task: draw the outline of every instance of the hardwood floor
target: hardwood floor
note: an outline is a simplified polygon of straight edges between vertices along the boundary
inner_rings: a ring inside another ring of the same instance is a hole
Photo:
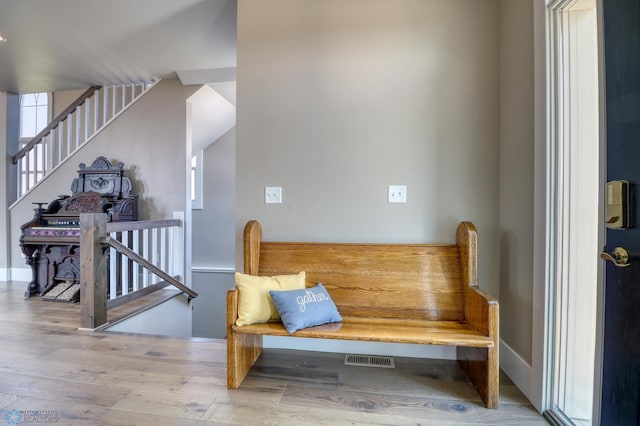
[[[505,375],[501,376],[500,407],[495,410],[487,410],[455,361],[395,358],[396,369],[344,366],[344,354],[266,350],[238,390],[226,390],[226,344],[224,340],[195,338],[191,339],[98,332],[79,330],[79,305],[42,301],[37,298],[23,300],[25,283],[0,283],[0,421],[22,420],[22,424],[44,419],[56,424],[89,425],[203,425],[208,424],[253,425],[445,425],[509,424],[530,425],[547,424]]]

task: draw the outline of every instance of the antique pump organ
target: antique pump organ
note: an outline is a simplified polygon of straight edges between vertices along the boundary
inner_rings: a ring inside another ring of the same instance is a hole
[[[61,195],[43,207],[47,203],[36,203],[34,218],[21,226],[22,234],[20,241],[21,249],[32,270],[32,279],[25,293],[25,297],[40,295],[46,300],[71,301],[79,301],[79,289],[80,268],[79,255],[79,213],[106,213],[109,221],[134,221],[138,219],[137,196],[131,194],[132,187],[130,179],[124,176],[124,163],[111,164],[106,158],[100,156],[88,167],[83,163],[79,164],[78,177],[73,180],[71,187],[72,195]]]

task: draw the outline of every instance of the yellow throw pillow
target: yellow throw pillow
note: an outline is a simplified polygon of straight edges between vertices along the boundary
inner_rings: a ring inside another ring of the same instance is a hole
[[[256,276],[235,272],[235,279],[236,285],[239,291],[238,302],[238,318],[235,324],[240,326],[271,321],[281,319],[268,291],[272,290],[279,291],[305,289],[305,271],[299,273],[291,275],[265,276]]]

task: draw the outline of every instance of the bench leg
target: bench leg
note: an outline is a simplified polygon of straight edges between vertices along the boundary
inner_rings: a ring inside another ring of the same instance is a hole
[[[457,353],[458,361],[473,385],[480,395],[487,408],[497,408],[499,397],[499,366],[498,347],[488,348],[475,348],[457,347]]]
[[[227,337],[227,377],[228,375],[227,386],[230,389],[237,389],[261,353],[263,345],[263,340],[261,335],[249,335],[229,333]]]

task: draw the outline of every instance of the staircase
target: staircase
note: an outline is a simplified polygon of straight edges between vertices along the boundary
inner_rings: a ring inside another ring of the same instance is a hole
[[[106,86],[93,86],[88,89],[61,113],[35,137],[23,146],[12,158],[13,164],[17,164],[18,182],[18,199],[21,199],[64,162],[76,151],[95,136],[129,107],[157,82],[141,83]]]
[[[189,324],[181,328],[191,330],[191,300],[198,295],[185,284],[189,279],[185,263],[186,241],[184,234],[184,215],[175,213],[175,218],[128,222],[115,222],[93,229],[108,230],[95,244],[100,247],[98,255],[82,256],[83,249],[94,244],[75,244],[74,250],[78,250],[81,277],[83,259],[92,262],[92,266],[84,268],[97,274],[80,281],[85,284],[80,298],[82,323],[86,328],[105,327],[106,314],[110,312],[108,322],[121,318],[114,310],[125,310],[128,317],[135,314],[145,316],[120,322],[119,327],[134,332],[134,325],[143,322],[148,333],[147,322],[153,323],[156,331],[165,326],[159,319],[170,318],[172,323]],[[90,87],[34,138],[23,146],[12,158],[19,175],[18,199],[10,208],[12,223],[22,223],[29,213],[29,202],[52,193],[50,187],[57,180],[55,175],[69,171],[79,148],[92,149],[98,144],[109,151],[109,144],[122,142],[109,140],[107,126],[116,129],[129,122],[121,114],[136,114],[148,107],[151,98],[142,96],[160,81],[149,83],[102,87]],[[16,242],[21,236],[21,231],[14,227],[11,240]],[[128,109],[140,100],[140,108]],[[95,267],[95,259],[103,259]]]

